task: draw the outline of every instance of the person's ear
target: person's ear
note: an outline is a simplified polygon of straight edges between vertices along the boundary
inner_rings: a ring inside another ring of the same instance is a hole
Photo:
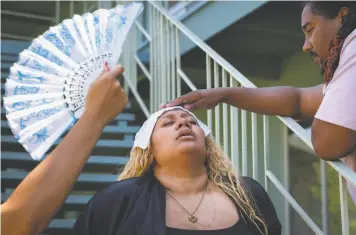
[[[342,7],[339,12],[337,17],[338,19],[339,21],[340,19],[340,23],[342,23],[344,18],[345,17],[347,16],[349,12],[349,8],[345,7]]]

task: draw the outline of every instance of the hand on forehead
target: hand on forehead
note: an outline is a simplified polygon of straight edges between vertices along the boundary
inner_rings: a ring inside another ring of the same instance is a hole
[[[166,118],[167,115],[173,115],[173,117],[179,117],[178,114],[181,115],[188,115],[185,117],[190,117],[194,118],[197,122],[199,126],[204,132],[205,136],[208,136],[211,132],[209,128],[203,123],[197,119],[195,115],[187,110],[179,106],[175,106],[177,107],[171,107],[160,110],[157,112],[152,114],[146,121],[138,132],[135,137],[134,146],[132,147],[139,147],[143,149],[146,149],[148,145],[154,128],[156,123],[161,120],[165,118]]]

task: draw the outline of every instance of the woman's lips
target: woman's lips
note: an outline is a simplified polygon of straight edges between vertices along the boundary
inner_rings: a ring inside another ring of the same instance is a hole
[[[186,129],[187,130],[183,130],[179,132],[178,137],[177,139],[184,138],[194,138],[195,140],[195,136],[193,132],[193,131]]]

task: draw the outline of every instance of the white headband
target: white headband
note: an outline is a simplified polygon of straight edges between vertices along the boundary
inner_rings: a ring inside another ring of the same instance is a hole
[[[205,136],[208,136],[211,132],[211,130],[192,113],[189,111],[185,109],[180,106],[174,106],[176,107],[171,107],[160,110],[155,113],[152,114],[144,123],[138,132],[136,133],[133,148],[138,147],[142,149],[146,149],[149,145],[152,133],[156,123],[159,117],[164,113],[171,110],[176,109],[180,109],[188,113],[196,119],[200,128],[202,128],[205,134]]]

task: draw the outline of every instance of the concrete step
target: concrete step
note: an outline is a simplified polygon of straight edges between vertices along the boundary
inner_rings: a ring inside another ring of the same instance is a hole
[[[1,72],[1,86],[2,86],[5,84],[7,77],[8,79],[9,71],[3,72],[2,70]]]
[[[116,156],[129,156],[130,151],[133,145],[133,136],[131,135],[125,136],[124,135],[124,139],[120,140],[102,139],[98,140],[97,144],[92,152],[92,155]],[[1,137],[2,141],[2,151],[15,152],[26,152],[22,145],[21,145],[13,135],[5,135]],[[62,138],[58,139],[54,145],[46,152],[49,153],[61,142]]]
[[[61,209],[61,211],[82,211],[85,207],[86,205],[92,197],[94,195],[69,195],[65,201]],[[9,197],[10,197],[11,193],[2,193],[1,196],[1,203],[5,202]]]
[[[43,233],[43,234],[54,235],[69,235],[71,230],[75,223],[75,220],[73,219],[56,219],[52,220],[48,227],[47,227]]]
[[[1,63],[13,63],[17,62],[19,56],[17,55],[19,54],[14,55],[16,54],[3,54],[2,52],[1,57]]]
[[[92,155],[89,159],[84,168],[83,171],[88,172],[102,172],[111,173],[116,171],[120,167],[124,166],[128,161],[128,157],[118,156],[98,156]],[[10,168],[28,170],[32,170],[35,166],[39,164],[39,162],[34,160],[30,157],[29,153],[25,152],[10,152],[6,151],[1,153],[1,169],[4,170]]]
[[[118,115],[115,119],[117,121],[135,121],[135,114],[129,113],[122,113]],[[6,120],[6,111],[2,106],[1,111],[1,120]],[[124,107],[127,109],[129,109],[130,105],[126,106],[128,107]]]
[[[104,139],[99,139],[96,146],[99,147],[118,148],[128,148],[132,147],[133,143],[133,138],[130,134],[129,136],[125,136],[123,140],[112,140],[108,139],[102,140]],[[18,143],[18,141],[14,136],[10,135],[4,135],[2,136],[1,137],[1,141],[3,144],[10,143]],[[62,138],[60,138],[53,144],[58,145],[62,140]]]
[[[8,40],[1,40],[1,53],[4,54],[16,55],[18,54],[25,49],[27,49],[31,44],[31,42],[26,41]]]
[[[106,138],[110,138],[110,135],[119,134],[136,134],[140,128],[140,126],[131,126],[126,124],[128,123],[124,121],[119,121],[118,123],[120,124],[116,125],[108,125],[104,128],[103,133],[104,134],[109,137],[104,137]],[[6,120],[1,120],[1,130],[2,135],[12,135],[12,132]]]
[[[1,71],[6,72],[8,73],[11,67],[12,67],[14,62],[9,62],[1,61]]]
[[[88,173],[82,173],[79,177],[75,185],[73,190],[95,191],[99,191],[118,179],[118,174]],[[23,179],[27,176],[29,172],[19,171],[11,171],[1,171],[1,188],[3,192],[6,189],[13,189],[17,187]]]
[[[117,126],[110,125],[105,128],[100,137],[100,139],[115,139],[113,140],[119,139],[117,140],[124,139],[126,135],[127,137],[125,138],[133,138],[137,131],[137,128],[133,128],[129,126],[125,126],[121,125]],[[13,133],[6,121],[1,121],[3,125],[1,127],[1,134],[4,135],[13,135]],[[70,130],[62,134],[63,137],[67,135]]]

